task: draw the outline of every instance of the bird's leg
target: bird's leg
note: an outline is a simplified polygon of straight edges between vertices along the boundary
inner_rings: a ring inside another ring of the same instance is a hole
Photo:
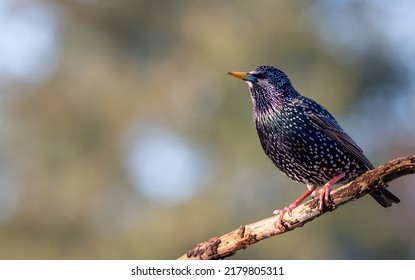
[[[342,173],[336,176],[330,180],[318,191],[320,195],[320,199],[319,206],[320,211],[322,211],[324,208],[324,203],[325,201],[329,201],[330,191],[331,193],[331,187],[335,184],[341,179],[345,176],[345,172],[342,172]]]
[[[276,225],[279,227],[282,225],[282,220],[284,215],[288,212],[288,213],[291,217],[291,213],[293,209],[294,209],[305,199],[312,193],[314,192],[316,187],[314,187],[307,185],[308,189],[306,192],[288,206],[283,208],[282,210],[275,210],[273,213],[273,215],[279,215]]]

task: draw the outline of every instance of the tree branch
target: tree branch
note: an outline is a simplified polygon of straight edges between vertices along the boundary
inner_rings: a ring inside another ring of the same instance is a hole
[[[353,181],[332,191],[330,205],[325,205],[324,211],[319,211],[318,206],[318,199],[312,199],[301,205],[292,211],[292,216],[286,214],[283,221],[285,225],[285,228],[275,226],[277,218],[275,216],[247,225],[243,225],[233,231],[210,239],[197,245],[197,246],[178,259],[216,259],[225,258],[235,254],[238,250],[243,249],[264,239],[290,231],[302,226],[328,211],[332,211],[344,204],[357,199],[375,190],[380,186],[394,180],[399,177],[413,173],[415,173],[415,156],[408,156],[406,157],[398,158],[367,172]]]

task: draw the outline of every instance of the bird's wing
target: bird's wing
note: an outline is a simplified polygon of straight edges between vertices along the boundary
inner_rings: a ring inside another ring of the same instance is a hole
[[[313,124],[342,147],[370,169],[374,168],[370,161],[366,157],[361,149],[352,139],[349,135],[344,132],[337,122],[327,116],[323,115],[320,115],[310,112],[306,114],[313,120]]]
[[[336,121],[328,116],[324,115],[320,115],[310,112],[306,114],[312,119],[314,125],[337,143],[347,151],[352,154],[355,158],[361,162],[370,169],[374,168],[370,161],[364,156],[363,152],[360,148],[342,129]],[[387,185],[371,193],[372,196],[378,203],[384,207],[388,207],[392,206],[392,203],[398,203],[401,201],[397,197],[386,189]]]

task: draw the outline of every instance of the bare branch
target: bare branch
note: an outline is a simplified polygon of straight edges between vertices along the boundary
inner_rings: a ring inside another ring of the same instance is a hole
[[[318,199],[312,199],[301,205],[292,211],[292,217],[287,214],[284,217],[285,228],[277,228],[275,224],[277,217],[272,217],[250,224],[241,226],[233,231],[210,239],[197,245],[196,247],[179,258],[180,259],[216,259],[225,258],[234,254],[240,249],[244,249],[251,245],[264,239],[290,231],[302,226],[328,211],[332,211],[344,204],[357,199],[375,190],[381,185],[394,180],[399,177],[413,173],[415,173],[415,156],[408,156],[393,160],[366,173],[355,180],[332,191],[331,196],[332,203],[326,206],[324,211],[318,211]]]

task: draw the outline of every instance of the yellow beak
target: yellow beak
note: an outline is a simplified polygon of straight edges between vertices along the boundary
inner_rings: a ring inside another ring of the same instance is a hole
[[[244,80],[246,80],[246,79],[248,75],[247,73],[241,72],[229,72],[226,74],[228,74],[237,78]]]

